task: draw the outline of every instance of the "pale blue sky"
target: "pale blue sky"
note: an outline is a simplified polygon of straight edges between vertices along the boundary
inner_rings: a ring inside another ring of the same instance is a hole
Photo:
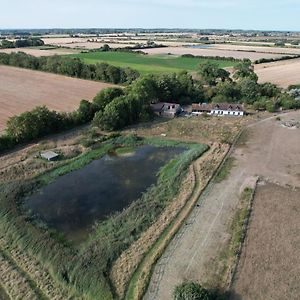
[[[300,0],[174,0],[56,0],[0,0],[1,15],[0,20],[0,28],[70,28],[74,27],[81,28],[93,27],[100,28],[106,27],[123,28],[133,27],[154,28],[217,28],[240,29],[283,30],[300,30]]]

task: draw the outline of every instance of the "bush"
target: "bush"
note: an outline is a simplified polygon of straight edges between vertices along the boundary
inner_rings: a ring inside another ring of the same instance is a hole
[[[187,283],[183,283],[175,288],[173,295],[174,300],[209,300],[213,299],[211,293],[205,289],[200,285],[196,283],[190,282],[185,282]]]

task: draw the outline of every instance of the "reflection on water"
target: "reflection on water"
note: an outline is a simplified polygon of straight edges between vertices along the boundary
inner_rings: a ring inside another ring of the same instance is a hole
[[[54,182],[50,184],[34,195],[29,197],[26,201],[25,206],[30,209],[49,225],[63,232],[72,240],[80,240],[84,238],[95,221],[103,220],[109,215],[126,207],[133,201],[138,199],[145,190],[152,184],[156,183],[156,175],[160,167],[164,165],[177,154],[183,152],[184,148],[156,147],[147,145],[137,148],[133,156],[115,156],[107,155],[93,162],[81,169],[70,173],[59,178]]]
[[[188,48],[201,49],[205,49],[212,48],[212,45],[208,44],[199,44],[195,45],[190,45],[184,46]]]

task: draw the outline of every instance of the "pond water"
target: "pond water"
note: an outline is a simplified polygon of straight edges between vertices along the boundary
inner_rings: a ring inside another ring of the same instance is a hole
[[[212,48],[212,45],[210,44],[199,44],[197,45],[188,45],[185,47],[189,48],[200,49],[205,49]]]
[[[54,182],[43,188],[35,194],[27,198],[25,202],[25,207],[41,218],[49,226],[57,229],[63,232],[71,241],[78,242],[84,239],[94,223],[103,220],[113,213],[120,211],[139,198],[148,187],[157,182],[157,173],[161,167],[178,154],[182,153],[186,149],[175,147],[157,147],[146,145],[135,149],[135,152],[125,156],[108,155],[96,160],[79,170],[74,171],[59,178]]]

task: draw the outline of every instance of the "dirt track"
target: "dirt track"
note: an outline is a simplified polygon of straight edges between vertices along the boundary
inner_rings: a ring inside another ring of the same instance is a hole
[[[4,66],[0,66],[0,133],[5,127],[6,121],[12,116],[32,109],[37,106],[45,105],[50,109],[61,111],[72,111],[77,108],[81,99],[91,100],[101,89],[114,85],[104,83],[78,79],[64,76],[12,67]]]
[[[249,139],[245,146],[234,149],[232,155],[235,159],[235,165],[228,178],[217,184],[211,184],[199,200],[199,206],[196,207],[184,226],[175,237],[156,266],[145,299],[149,300],[160,299],[168,300],[172,298],[172,292],[175,286],[185,280],[193,280],[202,283],[206,283],[207,279],[211,274],[211,264],[228,238],[228,227],[241,193],[257,175],[263,176],[273,182],[300,186],[300,157],[299,153],[300,141],[299,129],[289,129],[281,126],[281,122],[272,118],[257,123],[249,128]],[[281,116],[282,119],[300,118],[300,111]]]

